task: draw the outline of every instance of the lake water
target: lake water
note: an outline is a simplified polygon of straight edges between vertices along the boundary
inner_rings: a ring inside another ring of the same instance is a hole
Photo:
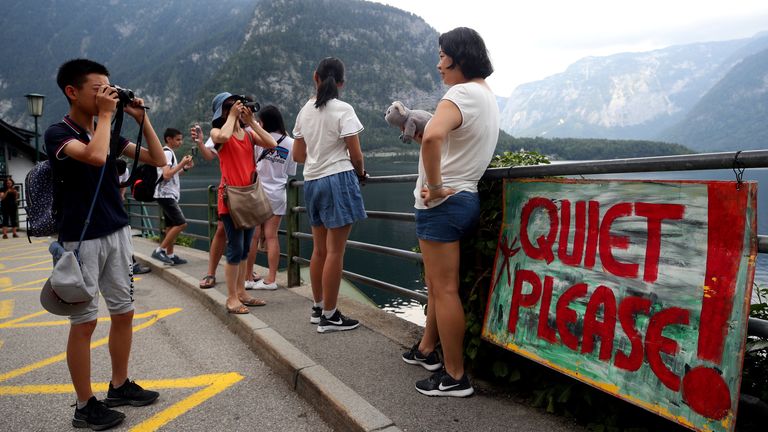
[[[410,261],[349,248],[345,257],[345,269],[354,272],[420,292],[424,292],[419,265]],[[368,219],[355,225],[350,236],[352,240],[409,250],[418,244],[413,223]],[[369,184],[362,188],[366,210],[401,212],[413,212],[412,183],[395,184]],[[383,292],[372,287],[357,284],[360,289],[382,308],[397,314],[408,320],[423,324],[424,319],[421,307],[416,302]],[[734,180],[734,173],[729,170],[713,170],[655,173],[619,174],[589,176],[595,178],[678,180]],[[417,170],[416,160],[403,162],[371,157],[366,163],[366,169],[374,176],[405,174],[414,174]],[[190,175],[182,178],[182,189],[200,188],[219,183],[218,166],[198,164]],[[768,235],[768,200],[760,198],[758,193],[758,233]],[[768,169],[746,169],[743,179],[747,181],[758,181],[759,188],[768,188]],[[755,281],[761,285],[768,285],[768,254],[758,255]],[[182,203],[206,203],[207,199],[205,192],[187,192],[182,194]],[[206,209],[192,208],[183,210],[188,218],[206,220]],[[300,256],[309,258],[311,251],[311,242],[302,240]],[[192,224],[188,231],[207,236],[207,228]],[[301,216],[301,232],[310,232],[306,217]],[[257,263],[266,266],[265,257],[260,253]],[[196,247],[207,250],[207,242],[197,242]],[[281,236],[282,251],[285,252],[285,243]]]

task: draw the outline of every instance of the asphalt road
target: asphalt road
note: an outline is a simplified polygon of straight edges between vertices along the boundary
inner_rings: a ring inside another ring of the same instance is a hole
[[[313,409],[278,376],[249,350],[224,325],[197,302],[151,273],[136,277],[134,337],[129,377],[146,387],[162,393],[157,403],[147,407],[119,407],[126,415],[126,421],[116,430],[251,431],[305,431],[322,432],[330,429]],[[30,245],[26,239],[0,240],[0,430],[53,431],[70,430],[74,398],[64,355],[69,324],[66,318],[52,315],[42,310],[38,299],[40,288],[52,269],[46,243],[39,240]],[[104,398],[110,374],[110,363],[106,341],[109,325],[105,304],[101,303],[100,321],[93,338],[92,357],[92,379],[97,397]]]

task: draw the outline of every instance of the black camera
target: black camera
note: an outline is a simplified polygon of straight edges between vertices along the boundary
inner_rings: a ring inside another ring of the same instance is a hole
[[[245,107],[246,107],[250,108],[253,113],[258,112],[260,109],[260,105],[259,103],[252,100],[252,98],[245,96],[241,95],[237,95],[237,100],[241,101]]]
[[[110,87],[114,88],[117,92],[120,103],[125,106],[133,102],[135,98],[133,90],[128,89],[115,85],[110,85]]]

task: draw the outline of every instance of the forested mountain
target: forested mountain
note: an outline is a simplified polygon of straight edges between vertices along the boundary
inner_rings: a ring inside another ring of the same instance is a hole
[[[48,96],[41,128],[57,120],[67,111],[66,102],[55,84],[56,69],[64,60],[77,57],[86,57],[105,63],[111,71],[111,82],[130,88],[147,100],[155,127],[160,131],[169,126],[186,129],[192,121],[210,122],[210,103],[212,96],[222,91],[252,95],[261,103],[274,103],[280,106],[291,128],[297,111],[314,92],[312,72],[322,57],[337,56],[346,63],[347,79],[341,98],[353,105],[366,128],[362,140],[367,149],[403,146],[397,139],[399,133],[383,121],[384,109],[397,98],[413,108],[432,109],[443,90],[435,67],[437,56],[437,32],[417,16],[388,6],[356,0],[223,0],[214,3],[204,0],[171,0],[160,2],[148,0],[70,0],[49,1],[8,2],[0,19],[0,36],[5,43],[2,50],[9,61],[0,63],[0,117],[14,124],[30,127],[31,119],[26,115],[24,93],[40,92]]]
[[[130,88],[147,101],[154,126],[160,134],[167,126],[185,130],[196,120],[207,130],[210,126],[212,96],[222,91],[252,95],[262,104],[275,103],[283,110],[289,131],[301,106],[315,92],[311,73],[322,58],[335,55],[345,62],[348,76],[340,97],[354,106],[365,127],[361,140],[365,151],[390,150],[416,150],[415,144],[403,144],[397,139],[400,132],[388,126],[383,119],[385,108],[394,100],[401,100],[411,108],[432,110],[445,90],[436,71],[438,33],[418,16],[388,6],[357,0],[221,0],[215,3],[205,0],[168,0],[161,2],[146,0],[36,0],[25,2],[4,0],[0,26],[5,61],[0,63],[0,118],[18,126],[32,128],[32,120],[26,113],[25,93],[42,93],[47,96],[44,116],[39,123],[42,130],[59,119],[69,109],[54,80],[58,66],[69,58],[86,57],[106,64],[111,72],[111,82]],[[134,139],[136,126],[127,121],[123,134]],[[679,151],[669,146],[667,153]],[[551,154],[572,153],[544,151]],[[500,148],[509,141],[503,139]]]
[[[747,56],[768,48],[768,34],[761,34],[749,39],[675,46],[649,52],[617,54],[603,57],[588,57],[573,64],[565,72],[518,87],[510,97],[502,114],[502,129],[516,136],[522,136],[655,139],[661,131],[683,119],[692,107],[734,66]]]
[[[663,132],[659,137],[664,140],[680,143],[698,151],[741,150],[768,148],[768,49],[748,57],[738,64],[693,107],[683,121]]]
[[[167,0],[160,2],[149,0],[43,0],[21,1],[4,0],[0,17],[0,38],[3,42],[3,60],[0,64],[0,117],[19,126],[31,127],[31,119],[26,114],[26,103],[23,94],[31,92],[47,95],[44,115],[40,122],[42,128],[60,118],[67,110],[67,104],[55,82],[57,67],[69,58],[86,57],[104,63],[111,71],[111,82],[133,89],[151,105],[155,125],[159,128],[175,123],[178,113],[187,109],[193,104],[199,83],[207,81],[242,43],[242,30],[253,14],[254,0],[219,0],[214,6],[208,0]]]
[[[620,140],[589,138],[554,138],[532,137],[513,137],[501,131],[497,148],[497,152],[522,150],[535,151],[546,156],[552,160],[601,160],[688,154],[693,153],[690,149],[682,145],[662,142],[642,140]]]
[[[339,57],[346,65],[346,81],[340,98],[352,104],[366,129],[360,137],[365,149],[370,150],[404,146],[398,141],[399,131],[388,126],[383,118],[386,109],[393,100],[401,100],[412,108],[432,110],[444,90],[435,67],[437,56],[437,32],[421,19],[409,13],[383,5],[353,0],[263,0],[258,4],[244,35],[244,45],[221,68],[214,78],[203,86],[200,96],[207,101],[215,94],[223,90],[253,94],[260,103],[276,103],[283,112],[289,127],[293,125],[297,112],[315,91],[312,75],[319,61],[328,56]]]

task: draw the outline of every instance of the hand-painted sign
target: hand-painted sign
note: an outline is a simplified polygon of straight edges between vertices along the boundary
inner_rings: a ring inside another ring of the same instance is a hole
[[[729,431],[734,429],[756,252],[756,183],[678,181],[522,180],[504,182],[504,216],[483,330],[483,338],[691,428],[699,430]]]

